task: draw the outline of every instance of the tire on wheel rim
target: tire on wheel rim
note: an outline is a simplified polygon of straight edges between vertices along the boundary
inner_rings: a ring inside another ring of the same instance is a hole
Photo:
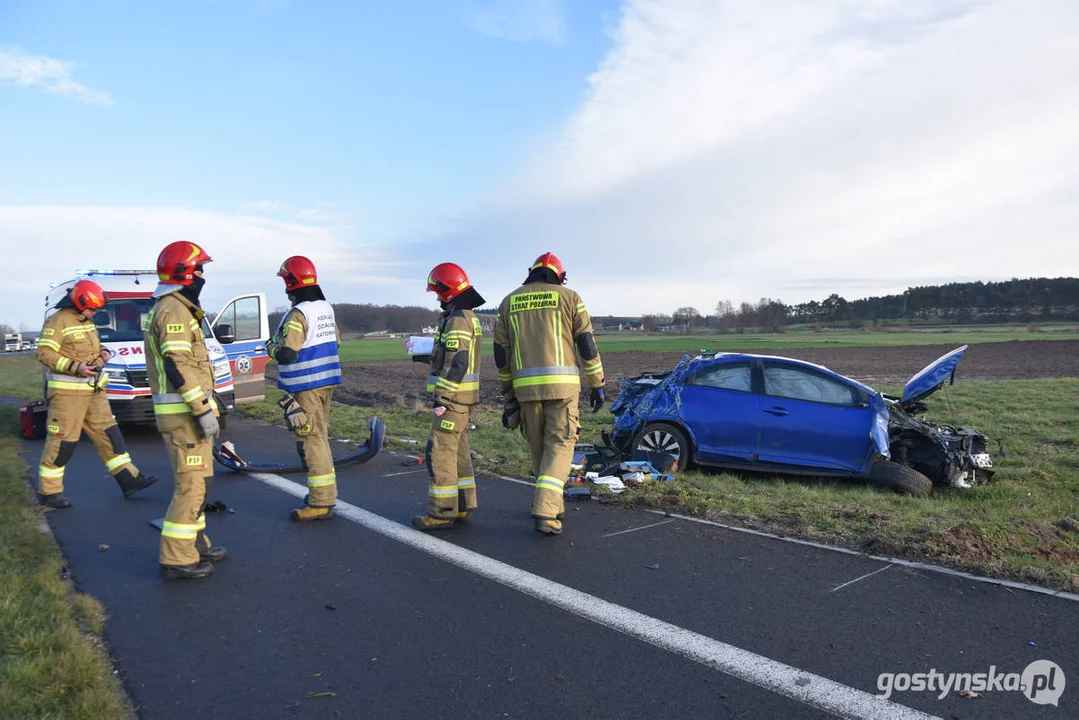
[[[690,448],[688,439],[682,429],[667,423],[651,423],[646,425],[636,445],[637,450],[648,452],[667,453],[676,458],[678,469],[685,469],[690,461]]]
[[[871,468],[869,478],[871,483],[890,488],[898,493],[919,496],[925,496],[931,492],[933,485],[931,480],[923,474],[912,468],[887,460],[879,460]]]

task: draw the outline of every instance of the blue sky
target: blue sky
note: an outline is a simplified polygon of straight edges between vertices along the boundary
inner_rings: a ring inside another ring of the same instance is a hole
[[[458,261],[492,304],[519,283],[530,260],[548,249],[559,254],[594,314],[667,313],[688,304],[707,314],[719,300],[800,302],[839,292],[852,299],[942,281],[1079,274],[1079,176],[1079,3],[1063,0],[781,0],[758,4],[724,0],[493,0],[311,2],[260,0],[95,3],[0,0],[0,241],[23,271],[9,284],[0,323],[38,328],[46,285],[86,266],[150,267],[160,247],[178,238],[200,241],[215,257],[205,296],[209,307],[240,292],[259,290],[284,303],[275,267],[289,254],[308,254],[317,264],[331,301],[435,305],[422,288],[429,268],[440,261]]]

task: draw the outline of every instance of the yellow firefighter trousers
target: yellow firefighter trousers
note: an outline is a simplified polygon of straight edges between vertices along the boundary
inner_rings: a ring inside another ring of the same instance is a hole
[[[212,443],[203,436],[197,421],[190,415],[185,417],[185,422],[175,430],[162,433],[175,478],[174,493],[166,514],[160,543],[159,562],[164,565],[189,565],[199,562],[199,555],[209,550],[212,544],[205,532],[205,516],[203,511],[206,494],[206,479],[212,477]]]
[[[521,402],[521,432],[529,442],[533,472],[536,477],[536,487],[532,508],[532,515],[538,518],[553,519],[560,518],[564,512],[563,490],[570,471],[579,425],[578,396],[564,399]]]
[[[431,435],[427,445],[426,460],[430,479],[428,499],[428,516],[444,519],[456,519],[458,512],[477,508],[476,486],[467,431],[471,412],[471,406],[446,403],[446,413],[433,418]]]
[[[49,398],[46,442],[39,462],[39,491],[43,496],[63,492],[64,467],[71,457],[82,431],[86,432],[110,474],[114,476],[126,467],[137,477],[139,472],[123,445],[123,441],[104,392],[82,391],[54,391]]]
[[[329,442],[328,427],[334,387],[330,386],[311,390],[297,391],[293,395],[307,417],[311,430],[309,434],[301,435],[297,434],[298,441],[302,444],[302,453],[307,470],[307,481],[309,493],[307,503],[310,507],[330,507],[336,505],[337,493],[336,478],[332,453]]]

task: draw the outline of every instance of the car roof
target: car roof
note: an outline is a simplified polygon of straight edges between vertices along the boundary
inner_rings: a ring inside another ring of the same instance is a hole
[[[872,388],[859,381],[836,372],[824,366],[803,360],[783,356],[748,353],[726,352],[720,351],[715,353],[701,354],[692,359],[689,364],[691,366],[695,363],[713,363],[757,360],[762,361],[778,361],[816,370],[846,380],[870,391],[875,392]]]

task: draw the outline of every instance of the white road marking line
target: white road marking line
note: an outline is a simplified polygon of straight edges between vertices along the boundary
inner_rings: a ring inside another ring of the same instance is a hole
[[[893,563],[885,566],[846,583],[844,583],[832,589],[831,592],[835,592],[843,588],[853,584],[876,574],[887,570],[894,566]]]
[[[334,513],[368,529],[577,615],[767,690],[844,718],[875,720],[941,720],[936,717],[742,649],[612,603],[399,524],[339,499]],[[307,487],[273,474],[249,473],[251,477],[297,498],[302,498],[307,492]]]
[[[392,477],[423,472],[427,472],[426,468],[418,468],[412,470],[386,474],[378,476],[384,478],[388,477]]]
[[[623,534],[664,525],[674,521],[676,519],[672,518],[668,520],[644,526],[615,532],[600,536],[601,538],[610,537]]]
[[[893,557],[869,555],[856,550],[828,545],[812,541],[788,537],[744,527],[729,525],[708,520],[659,510],[647,510],[649,513],[712,526],[735,532],[757,536],[853,556],[890,563],[904,567],[957,577],[967,580],[988,584],[1023,590],[1071,601],[1079,601],[1079,594],[1056,590],[1008,580],[981,576],[953,569]]]

